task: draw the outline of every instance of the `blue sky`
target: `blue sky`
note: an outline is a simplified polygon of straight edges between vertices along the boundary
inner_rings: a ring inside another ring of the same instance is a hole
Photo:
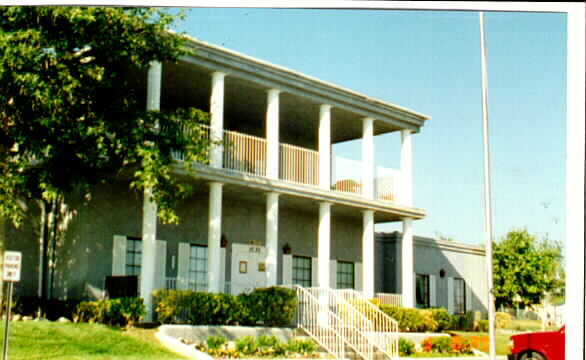
[[[426,236],[447,236],[459,242],[479,244],[484,242],[484,222],[480,74],[479,23],[478,13],[444,11],[252,9],[195,8],[188,11],[188,18],[177,27],[193,37],[304,73],[394,104],[406,107],[433,117],[414,138],[414,204],[428,212],[427,218],[415,223],[415,234]],[[566,23],[566,15],[550,13],[485,13],[488,58],[490,127],[492,157],[493,215],[494,235],[498,240],[513,228],[524,227],[538,236],[565,242]],[[376,138],[377,166],[399,168],[399,134],[388,134]],[[360,160],[360,142],[352,142],[335,147],[336,154]],[[378,231],[401,229],[395,225],[378,225]]]

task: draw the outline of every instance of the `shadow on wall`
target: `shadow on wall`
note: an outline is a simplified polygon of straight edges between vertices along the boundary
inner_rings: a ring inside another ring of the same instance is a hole
[[[453,312],[458,310],[458,304],[464,304],[465,311],[480,311],[485,316],[488,311],[488,293],[487,289],[485,251],[482,247],[415,236],[414,241],[414,273],[428,279],[429,287],[430,307],[443,307]],[[377,277],[376,282],[377,292],[392,293],[401,293],[401,242],[402,234],[398,232],[390,233],[377,233],[376,238],[375,264]]]

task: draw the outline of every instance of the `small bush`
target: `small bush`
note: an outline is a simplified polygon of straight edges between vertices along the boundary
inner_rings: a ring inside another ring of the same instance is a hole
[[[400,331],[405,332],[431,332],[436,330],[438,326],[438,322],[434,320],[432,311],[428,310],[417,309],[397,307],[398,306],[381,305],[380,309],[398,322]]]
[[[399,348],[400,356],[407,356],[411,355],[415,353],[415,343],[409,339],[401,338],[399,340]]]
[[[77,322],[83,322],[100,323],[108,325],[121,326],[131,326],[142,318],[146,312],[142,298],[118,298],[116,299],[102,300],[87,302],[82,302],[78,305],[76,313],[74,317]]]
[[[244,321],[245,325],[285,326],[291,324],[297,307],[297,297],[294,289],[280,287],[269,287],[265,288],[258,288],[248,294],[242,294],[238,296],[239,300],[247,310],[247,316]]]
[[[511,315],[505,312],[497,312],[496,315],[496,328],[506,328],[510,326],[512,319]]]
[[[453,316],[448,313],[447,309],[443,308],[433,308],[435,309],[430,309],[433,319],[437,324],[437,328],[436,331],[441,332],[447,330],[451,330],[454,323]]]
[[[257,343],[254,337],[250,336],[246,336],[236,340],[236,350],[246,355],[251,355],[255,353],[257,351],[258,347]]]
[[[482,332],[488,332],[489,330],[489,321],[487,320],[480,320],[479,323],[479,331]]]
[[[462,338],[458,336],[455,336],[451,338],[451,351],[452,353],[461,354],[472,354],[472,347],[470,342],[466,339],[462,339]]]
[[[220,336],[209,336],[207,340],[207,345],[208,349],[214,350],[218,350],[219,349],[225,344],[226,344],[226,340],[224,337]]]
[[[314,353],[317,349],[317,345],[313,340],[309,339],[291,339],[287,345],[287,350],[294,353],[301,354],[306,356]]]
[[[432,352],[443,353],[448,353],[452,352],[452,340],[450,337],[442,336],[440,337],[434,337],[432,340]]]
[[[257,339],[257,343],[259,348],[267,348],[274,347],[280,343],[280,341],[277,337],[273,336],[268,336],[262,335],[264,336],[259,336]]]

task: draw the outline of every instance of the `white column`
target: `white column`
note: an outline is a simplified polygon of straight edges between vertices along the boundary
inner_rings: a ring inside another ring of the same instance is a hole
[[[157,205],[152,198],[152,189],[148,188],[144,190],[143,201],[142,247],[140,285],[140,296],[143,298],[146,310],[145,321],[152,321],[153,315],[152,293],[154,289],[156,262],[156,239],[157,217]],[[159,62],[152,62],[148,71],[147,78],[147,97],[146,102],[147,110],[152,111],[156,111],[160,110],[160,103],[162,75],[162,64]]]
[[[414,259],[413,238],[412,219],[408,218],[403,218],[403,235],[401,247],[402,251],[401,256],[402,266],[401,270],[402,282],[402,299],[404,307],[412,308],[415,307],[414,297],[415,293],[414,288]]]
[[[215,142],[221,142],[223,135],[223,123],[224,101],[224,82],[225,74],[221,72],[214,72],[212,75],[212,84],[210,104],[210,139]],[[223,165],[223,146],[219,144],[212,147],[210,153],[210,164],[212,167],[221,168]]]
[[[319,184],[320,188],[328,190],[330,189],[331,181],[331,110],[331,105],[320,105],[319,126]]]
[[[147,110],[152,110],[156,111],[160,110],[161,83],[162,81],[162,64],[159,62],[152,62],[148,71],[147,78],[147,105],[146,103]]]
[[[221,256],[220,252],[221,246],[221,229],[222,207],[222,183],[214,182],[210,182],[209,205],[208,242],[208,292],[221,292],[221,281],[220,276],[223,272],[221,268]]]
[[[374,160],[374,119],[368,117],[363,119],[362,157],[362,167],[363,165],[362,174],[363,174],[362,181],[362,193],[366,198],[374,199],[375,195],[374,190],[374,177],[375,173]]]
[[[267,101],[266,126],[267,154],[267,163],[266,176],[271,179],[279,179],[279,98],[280,90],[274,89],[270,89],[268,92]]]
[[[368,298],[374,298],[374,211],[370,210],[365,210],[363,213],[363,226],[362,249],[362,287],[363,295]]]
[[[401,189],[399,189],[401,202],[406,205],[412,205],[412,134],[411,130],[401,130],[401,146],[400,155],[401,177]]]
[[[321,202],[319,208],[318,242],[318,281],[317,286],[327,288],[331,285],[329,279],[330,277],[329,271],[330,261],[330,247],[331,225],[331,203]]]
[[[265,261],[266,265],[266,286],[272,286],[277,285],[277,269],[278,225],[278,217],[279,203],[278,198],[280,194],[272,192],[267,194],[266,209],[266,240],[265,242],[267,253]]]
[[[145,317],[145,321],[152,321],[153,310],[152,293],[155,289],[154,288],[156,263],[156,241],[157,219],[157,206],[156,202],[152,201],[151,193],[151,189],[145,189],[143,200],[143,213],[142,236],[142,253],[140,279],[140,295],[143,299],[147,313]]]

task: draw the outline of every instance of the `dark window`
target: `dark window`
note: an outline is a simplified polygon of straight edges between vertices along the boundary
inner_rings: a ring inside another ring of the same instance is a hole
[[[355,270],[354,263],[350,262],[338,261],[337,264],[337,268],[336,281],[338,289],[354,289],[355,285],[354,281],[355,277]]]
[[[304,287],[312,287],[312,259],[309,257],[293,256],[293,260],[292,279],[293,284],[298,285]]]
[[[189,289],[194,290],[202,291],[207,290],[208,286],[207,285],[207,270],[208,254],[207,247],[202,245],[191,245],[190,249],[189,280]]]
[[[429,287],[430,282],[429,279],[429,275],[421,274],[416,274],[416,308],[429,308],[430,303],[429,300],[430,296]]]
[[[131,275],[140,276],[141,268],[142,247],[142,243],[141,239],[133,238],[127,238],[126,247],[126,275]]]
[[[455,314],[466,314],[466,300],[465,283],[464,279],[458,278],[454,278],[454,308]]]

